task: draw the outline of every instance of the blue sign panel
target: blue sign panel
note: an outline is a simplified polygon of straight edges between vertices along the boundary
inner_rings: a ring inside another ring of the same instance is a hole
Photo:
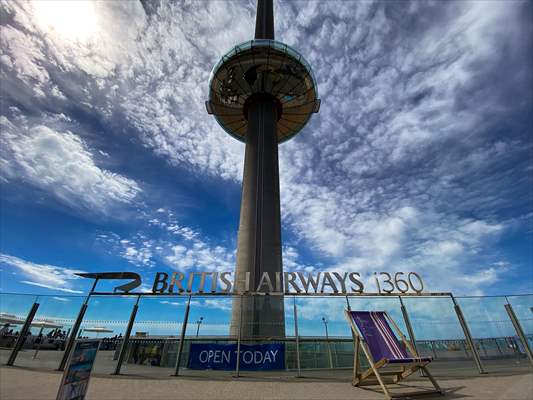
[[[236,362],[237,344],[216,344],[192,343],[190,348],[188,364],[189,369],[235,370],[236,366]],[[241,344],[240,349],[240,370],[274,370],[285,369],[285,345],[280,343],[278,344],[265,344],[249,345]]]
[[[69,362],[64,371],[63,377],[56,400],[84,400],[87,390],[89,381],[100,343],[100,340],[91,339],[86,340],[77,340],[74,348],[69,358]]]

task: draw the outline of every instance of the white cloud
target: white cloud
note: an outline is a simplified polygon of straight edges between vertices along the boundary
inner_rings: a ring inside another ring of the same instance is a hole
[[[233,270],[235,263],[235,251],[226,247],[223,243],[215,243],[203,235],[198,229],[179,223],[172,212],[156,209],[159,218],[152,218],[148,212],[146,229],[138,232],[126,238],[110,232],[98,235],[97,240],[113,252],[118,254],[133,264],[142,267],[152,267],[156,265],[163,264],[180,271],[191,270],[214,271],[224,271]]]
[[[70,289],[66,288],[58,287],[50,285],[37,282],[23,280],[19,282],[26,284],[40,287],[56,291],[59,291],[76,294],[83,293],[83,291]]]
[[[204,299],[203,302],[203,306],[204,306],[210,309],[218,309],[222,311],[231,311],[232,309],[232,300],[217,298],[215,299]]]
[[[62,302],[70,302],[71,300],[67,298],[54,296],[52,298],[55,300]]]
[[[38,125],[28,128],[23,122],[17,127],[5,117],[0,117],[0,122],[3,133],[1,142],[2,148],[0,155],[3,167],[3,173],[7,179],[17,179],[26,181],[37,187],[53,194],[62,202],[70,207],[106,213],[115,205],[132,202],[141,191],[139,185],[134,181],[124,176],[96,166],[94,157],[86,144],[80,137],[69,131],[58,131],[43,125]]]
[[[530,109],[531,95],[526,89],[531,81],[528,30],[522,18],[525,2],[412,2],[408,5],[392,2],[307,1],[299,3],[276,2],[276,36],[304,54],[314,69],[322,99],[321,111],[296,138],[280,147],[281,198],[284,226],[297,236],[297,243],[332,268],[383,269],[412,268],[424,273],[433,288],[454,288],[466,292],[490,286],[500,279],[500,272],[485,274],[480,271],[500,257],[490,246],[507,233],[509,218],[498,215],[520,201],[525,205],[531,196],[523,196],[531,180],[530,140],[524,138],[523,129],[510,126],[516,114]],[[147,19],[138,4],[98,3],[99,42],[74,43],[35,25],[34,11],[26,3],[3,2],[8,13],[17,21],[3,29],[1,61],[7,71],[41,97],[54,92],[85,106],[103,119],[119,116],[121,125],[138,134],[143,144],[173,164],[235,182],[240,182],[244,147],[226,135],[204,109],[209,71],[222,54],[236,43],[252,37],[255,6],[248,2],[192,2],[187,8],[177,4],[164,4]],[[120,248],[124,257],[141,266],[159,258],[179,269],[218,265],[222,269],[234,264],[234,254],[198,235],[196,230],[162,219],[160,209],[152,224],[176,236],[152,243],[142,238]],[[137,183],[94,166],[93,157],[85,158],[90,172],[106,182],[80,204],[102,207],[110,202],[126,204],[140,192]],[[57,165],[47,160],[43,165],[54,172],[50,177],[67,186],[53,192],[78,205],[76,178],[50,167]],[[31,182],[43,167],[22,153],[22,170]],[[87,151],[81,139],[56,132],[57,137]],[[285,251],[287,268],[300,267],[298,257],[291,251]],[[62,81],[55,78],[57,70],[72,73]],[[74,77],[88,74],[82,86]],[[230,21],[243,21],[230,29]],[[112,197],[104,197],[110,186]]]
[[[173,302],[165,300],[161,301],[160,300],[160,304],[176,306],[182,306],[185,304],[182,302]]]
[[[124,258],[137,265],[153,265],[153,262],[151,261],[152,255],[151,246],[144,243],[144,246],[138,249],[132,246],[127,246],[121,254]]]
[[[47,289],[72,293],[81,293],[83,291],[72,289],[72,281],[79,278],[74,273],[80,273],[84,271],[45,264],[39,264],[24,260],[17,257],[5,254],[0,254],[0,263],[15,268],[27,278],[26,280],[21,280],[22,283],[42,287]]]
[[[282,251],[283,267],[284,271],[305,271],[309,273],[313,273],[316,272],[318,265],[307,265],[302,263],[300,255],[296,246],[284,245]]]
[[[233,252],[228,251],[225,247],[219,246],[212,246],[200,239],[197,239],[190,243],[185,242],[181,244],[170,247],[170,254],[164,257],[168,264],[174,268],[179,270],[194,269],[206,271],[222,271],[233,270],[235,265],[235,260]]]
[[[166,229],[176,235],[180,235],[182,237],[187,240],[192,240],[199,236],[197,232],[196,232],[192,229],[188,227],[180,226],[177,224],[173,223],[167,226],[166,227]]]
[[[158,302],[161,304],[173,306],[177,307],[182,306],[186,306],[187,302],[188,301],[180,301],[182,302],[176,301],[172,301],[165,300]],[[191,306],[197,306],[201,304],[200,301],[196,300],[191,300],[190,303]]]
[[[227,299],[217,298],[215,299],[211,299],[191,300],[190,305],[197,311],[201,308],[205,307],[211,310],[215,309],[223,311],[231,311],[232,299]],[[161,304],[173,306],[177,307],[186,306],[187,301],[172,301],[164,300],[159,302]]]
[[[310,298],[303,298],[297,299],[297,306],[298,318],[306,320],[316,320],[317,324],[322,324],[321,318],[324,317],[331,321],[345,321],[344,310],[346,307],[346,301],[344,298],[322,297],[314,297]]]
[[[95,78],[111,78],[116,72],[116,68],[127,61],[129,54],[137,47],[137,40],[145,25],[145,15],[139,2],[70,2],[67,6],[61,1],[52,1],[45,2],[37,1],[32,2],[2,1],[2,8],[8,13],[14,16],[15,21],[25,27],[26,31],[16,30],[8,27],[3,31],[2,50],[9,55],[20,77],[37,78],[42,85],[50,79],[44,68],[38,68],[38,64],[51,64],[61,68],[65,71],[79,70]]]

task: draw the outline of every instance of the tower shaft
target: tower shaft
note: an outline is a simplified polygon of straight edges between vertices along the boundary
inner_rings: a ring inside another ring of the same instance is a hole
[[[247,109],[248,129],[246,137],[246,144],[238,241],[236,274],[236,290],[244,291],[244,281],[249,272],[250,291],[255,291],[258,287],[263,273],[267,272],[274,285],[276,274],[282,275],[281,232],[277,128],[278,106],[274,96],[256,96],[249,103]],[[255,296],[255,298],[245,297],[241,306],[241,299],[236,298],[233,303],[231,334],[238,335],[241,307],[242,313],[241,334],[245,337],[261,337],[284,336],[284,302],[282,296]],[[255,39],[274,39],[273,0],[258,0]],[[262,287],[260,291],[268,291],[268,287]]]
[[[258,0],[257,7],[256,23],[255,32],[255,39],[269,39],[274,40],[274,28],[273,5],[273,0]]]

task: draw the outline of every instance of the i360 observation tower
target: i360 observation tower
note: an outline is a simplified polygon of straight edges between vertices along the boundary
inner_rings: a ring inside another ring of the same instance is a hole
[[[249,290],[255,292],[265,271],[272,280],[282,275],[281,228],[278,159],[278,144],[295,136],[307,123],[312,113],[318,112],[320,103],[315,79],[310,66],[299,53],[285,44],[274,40],[274,21],[272,0],[258,0],[255,34],[255,39],[239,44],[226,53],[214,67],[209,80],[209,99],[206,103],[208,113],[214,115],[217,121],[227,133],[246,144],[236,268],[236,291],[245,292],[245,280],[249,276]],[[254,296],[241,299],[236,298],[233,303],[231,334],[236,336],[242,317],[241,334],[245,337],[285,337],[284,318],[284,301],[282,296]],[[265,288],[259,291],[269,291]]]

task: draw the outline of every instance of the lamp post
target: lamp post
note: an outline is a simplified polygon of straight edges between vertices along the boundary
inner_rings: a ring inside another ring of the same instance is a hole
[[[329,358],[330,368],[333,369],[333,361],[330,343],[329,339],[328,328],[327,326],[328,322],[325,317],[322,317],[322,320],[324,324],[325,328],[326,338],[326,342],[327,342]]]
[[[199,332],[200,326],[203,320],[203,317],[200,317],[198,321],[197,319],[197,328],[196,337],[200,336],[199,335]]]

